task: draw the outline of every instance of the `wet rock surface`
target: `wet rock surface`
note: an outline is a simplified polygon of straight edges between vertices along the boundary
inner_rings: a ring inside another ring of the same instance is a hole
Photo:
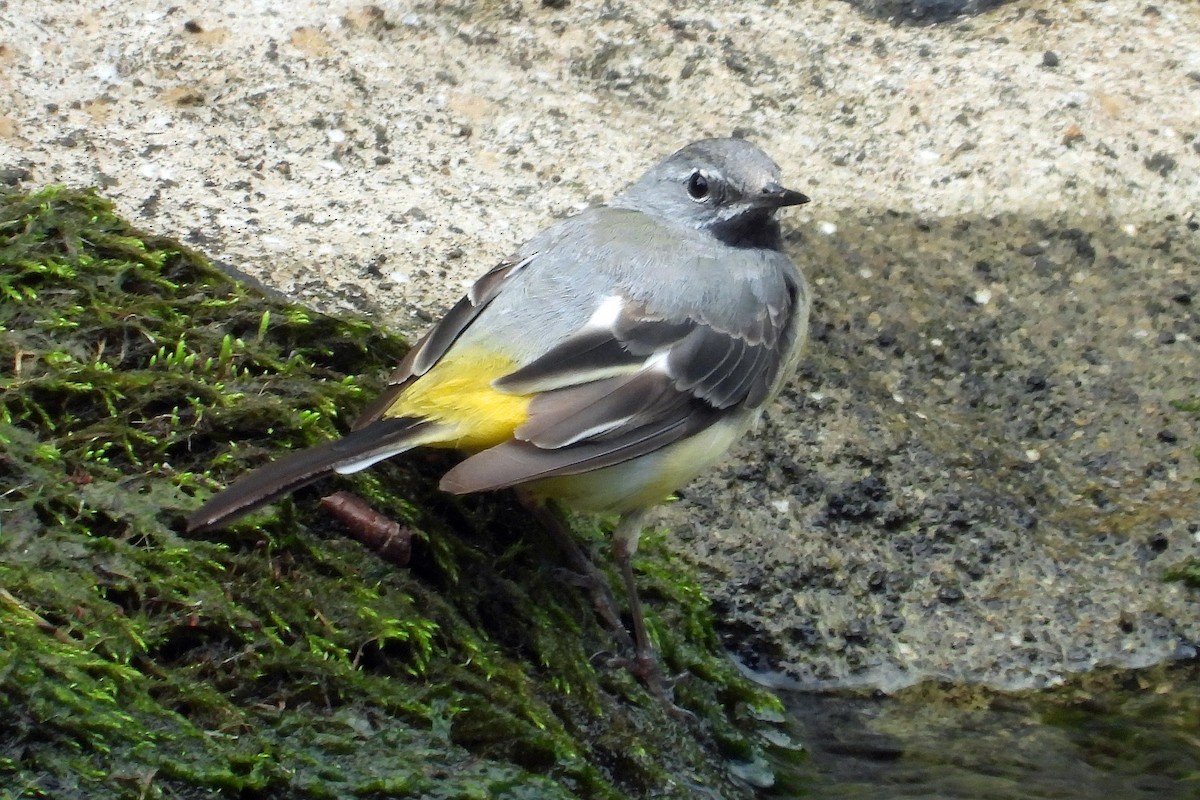
[[[1146,225],[1133,236],[1111,222],[1012,218],[928,220],[898,213],[803,243],[804,250],[853,267],[854,274],[820,286],[810,363],[741,459],[719,475],[686,489],[684,506],[699,518],[683,535],[735,590],[718,594],[723,612],[735,620],[728,642],[753,663],[797,677],[805,686],[863,682],[888,688],[933,676],[1011,686],[1039,686],[1100,664],[1138,665],[1195,652],[1194,590],[1163,582],[1163,570],[1196,552],[1196,476],[1194,420],[1169,404],[1195,390],[1197,313],[1181,288],[1197,257],[1195,234],[1181,218]],[[739,485],[741,501],[732,510],[719,499]]]
[[[963,4],[964,17],[938,25],[898,25],[889,4],[672,4],[664,2],[247,4],[234,10],[207,0],[183,6],[11,5],[0,26],[0,180],[7,184],[96,183],[142,226],[173,233],[300,302],[368,312],[405,334],[419,333],[478,274],[547,222],[609,196],[661,155],[699,136],[741,134],[763,145],[814,203],[787,216],[789,250],[815,286],[812,343],[801,374],[734,458],[657,514],[703,572],[733,649],[755,666],[778,671],[806,686],[871,684],[891,689],[932,676],[1028,687],[1101,664],[1135,665],[1191,654],[1200,636],[1197,593],[1162,578],[1165,569],[1198,553],[1197,421],[1171,404],[1197,397],[1198,233],[1200,6],[1132,2]]]

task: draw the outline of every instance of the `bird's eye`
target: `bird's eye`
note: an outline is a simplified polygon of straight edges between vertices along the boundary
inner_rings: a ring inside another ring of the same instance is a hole
[[[688,180],[686,188],[689,196],[694,200],[698,202],[704,202],[709,196],[710,192],[708,180],[701,172],[694,172]]]

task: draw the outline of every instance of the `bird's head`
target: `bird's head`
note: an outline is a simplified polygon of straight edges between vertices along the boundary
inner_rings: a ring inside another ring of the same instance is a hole
[[[779,167],[759,148],[741,139],[719,138],[703,140],[687,145],[652,168],[630,188],[613,199],[610,205],[638,210],[680,225],[704,231],[729,244],[755,244],[766,234],[777,231],[772,217],[778,208],[809,202],[809,198],[799,192],[784,188]]]

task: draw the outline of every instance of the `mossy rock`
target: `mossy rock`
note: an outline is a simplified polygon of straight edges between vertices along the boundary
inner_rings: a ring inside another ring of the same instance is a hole
[[[278,453],[335,436],[378,389],[407,346],[361,320],[335,319],[283,302],[230,277],[178,242],[135,230],[92,192],[54,188],[30,195],[0,195],[0,758],[0,797],[330,797],[522,798],[737,797],[753,793],[738,765],[762,761],[759,711],[777,704],[741,677],[719,648],[702,594],[650,535],[637,564],[649,615],[668,673],[686,675],[675,687],[676,702],[696,718],[673,715],[627,673],[583,593],[564,581],[554,546],[510,497],[451,498],[434,489],[445,461],[421,454],[306,491],[221,532],[186,535],[182,519],[218,486]],[[317,509],[317,490],[350,489],[416,533],[411,565],[398,568],[368,551]],[[580,524],[581,534],[608,570],[602,530]]]

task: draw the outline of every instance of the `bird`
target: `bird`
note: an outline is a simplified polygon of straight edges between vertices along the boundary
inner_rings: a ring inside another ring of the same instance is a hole
[[[631,565],[647,511],[712,465],[753,426],[793,373],[804,349],[811,301],[808,281],[784,251],[777,210],[809,202],[808,196],[783,186],[780,167],[756,145],[739,138],[711,138],[692,142],[662,160],[609,201],[553,223],[481,276],[404,357],[380,395],[341,438],[284,456],[242,477],[203,503],[186,521],[189,532],[219,528],[271,501],[331,474],[350,474],[415,448],[452,449],[467,456],[443,475],[438,488],[453,495],[513,489],[545,519],[549,502],[582,512],[618,515],[610,546],[622,578],[633,627],[634,662],[646,677],[655,663]]]

